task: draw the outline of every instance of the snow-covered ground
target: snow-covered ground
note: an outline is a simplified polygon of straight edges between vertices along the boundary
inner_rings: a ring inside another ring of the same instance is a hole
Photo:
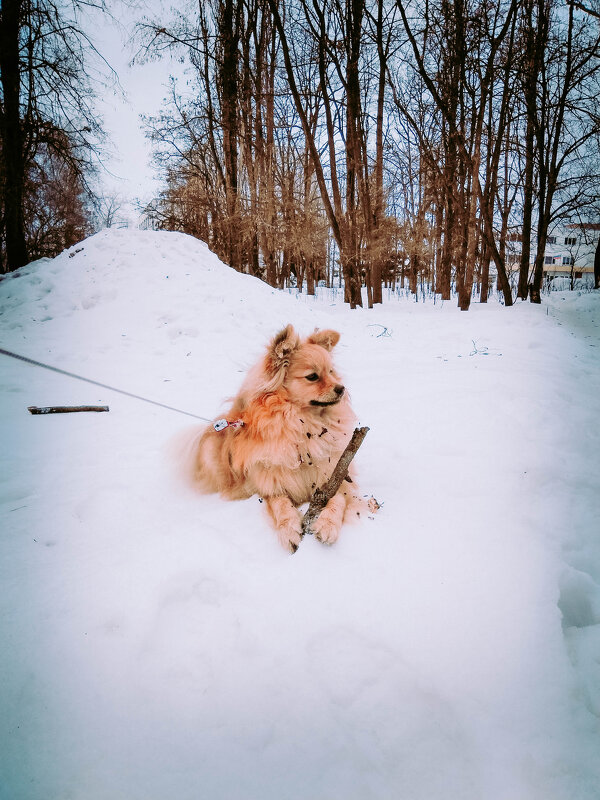
[[[475,305],[465,314],[452,305],[392,300],[373,310],[349,310],[327,293],[319,300],[285,294],[226,268],[200,243],[181,234],[107,230],[51,260],[38,262],[0,281],[0,347],[206,418],[215,418],[274,333],[290,321],[303,333],[332,326],[343,334],[335,355],[362,423],[371,429],[356,459],[362,487],[384,504],[377,516],[344,529],[337,545],[329,548],[308,536],[293,557],[280,548],[257,499],[232,503],[195,494],[177,482],[165,445],[193,420],[174,412],[0,355],[0,489],[0,798],[13,800],[598,800],[600,784],[600,292],[555,294],[541,306]],[[27,405],[108,403],[110,413],[30,416]]]

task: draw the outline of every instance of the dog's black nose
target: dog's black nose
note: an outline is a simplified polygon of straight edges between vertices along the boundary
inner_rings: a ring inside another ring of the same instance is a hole
[[[345,389],[346,388],[342,385],[336,385],[334,388],[335,393],[339,396],[340,396],[344,393]]]

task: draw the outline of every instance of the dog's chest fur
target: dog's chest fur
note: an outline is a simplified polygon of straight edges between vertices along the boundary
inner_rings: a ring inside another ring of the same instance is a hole
[[[282,405],[276,413],[272,413],[261,428],[260,445],[256,442],[248,456],[244,471],[250,484],[249,488],[251,492],[264,495],[286,494],[296,505],[308,501],[315,489],[321,486],[328,480],[351,436],[354,415],[347,403],[341,403],[334,408],[321,412],[304,411],[299,413],[289,404]]]
[[[310,415],[298,416],[298,431],[299,435],[295,442],[298,455],[299,463],[308,466],[321,465],[333,458],[337,459],[348,443],[351,432],[342,422],[343,416],[337,417],[330,412],[315,419]]]
[[[234,433],[232,443],[233,467],[238,474],[247,476],[253,482],[260,473],[262,481],[267,478],[261,474],[265,469],[280,487],[287,486],[291,495],[298,498],[328,479],[343,451],[351,438],[355,417],[347,401],[343,401],[333,407],[315,411],[311,409],[299,410],[291,403],[278,396],[272,396],[254,404],[245,410],[245,425]]]

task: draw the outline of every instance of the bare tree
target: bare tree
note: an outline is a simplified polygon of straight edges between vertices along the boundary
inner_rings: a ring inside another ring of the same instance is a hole
[[[298,69],[277,0],[268,0],[280,41],[289,88],[295,104],[323,205],[338,251],[345,282],[346,298],[352,307],[362,305],[361,284],[369,272],[370,261],[366,255],[373,237],[374,222],[364,117],[362,102],[361,60],[363,35],[366,22],[364,0],[347,0],[343,3],[332,0],[327,4],[305,1],[301,3],[301,17],[293,23],[307,30],[306,53],[313,47],[318,65],[318,93],[323,109],[324,131],[311,128],[306,97],[306,87],[299,88]],[[341,146],[344,153],[343,169],[340,170],[338,154]]]
[[[50,191],[49,182],[63,183],[63,195],[69,194],[79,206],[78,214],[88,216],[86,195],[91,195],[86,178],[91,176],[102,139],[101,127],[94,106],[94,94],[88,66],[91,54],[100,57],[80,24],[80,8],[87,3],[65,4],[48,0],[4,0],[0,14],[0,82],[2,89],[0,124],[3,193],[2,238],[5,243],[5,260],[2,270],[13,270],[39,254],[40,231],[46,229],[50,219],[63,227],[55,241],[72,243],[70,238],[80,234],[83,227],[58,218],[60,205],[50,209],[45,204],[58,201],[62,191]]]
[[[517,257],[511,244],[523,233],[518,297],[528,293],[531,232],[536,225],[541,236],[552,220],[570,215],[575,196],[585,206],[594,194],[595,159],[581,157],[599,131],[595,114],[598,36],[584,26],[577,2],[560,12],[556,0],[507,0],[485,4],[472,0],[332,0],[206,0],[189,18],[180,13],[168,27],[162,22],[144,23],[145,47],[158,54],[163,48],[181,48],[195,69],[196,84],[186,97],[174,86],[166,114],[150,123],[157,159],[168,181],[154,211],[162,224],[201,236],[233,267],[261,276],[277,287],[294,280],[312,292],[321,276],[332,279],[331,263],[338,262],[350,306],[361,305],[364,286],[369,304],[381,301],[383,284],[405,279],[413,293],[426,284],[446,299],[456,290],[460,307],[467,310],[476,291],[485,303],[494,271],[506,307],[514,302],[509,272]],[[535,254],[544,251],[541,238]]]
[[[26,175],[24,137],[21,110],[21,80],[22,66],[20,50],[20,36],[24,21],[21,0],[3,0],[0,12],[0,66],[2,90],[3,91],[1,121],[2,143],[1,150],[3,171],[2,184],[4,198],[2,220],[2,232],[5,243],[6,262],[3,271],[12,271],[28,262],[28,257],[24,218],[24,204]]]
[[[539,88],[541,95],[535,121],[537,171],[537,246],[530,293],[531,302],[541,303],[544,257],[549,227],[553,218],[553,206],[561,175],[572,161],[577,158],[587,143],[599,133],[600,125],[596,109],[600,62],[598,58],[600,43],[600,33],[590,31],[589,20],[576,17],[574,5],[570,4],[565,22],[556,11],[554,19],[550,20],[551,30],[541,71]]]
[[[449,297],[450,266],[454,262],[460,307],[465,311],[469,307],[475,271],[475,260],[480,249],[480,236],[484,236],[485,251],[494,259],[506,306],[512,304],[512,295],[505,268],[495,240],[493,203],[496,194],[481,183],[483,127],[498,70],[497,61],[501,48],[513,26],[517,0],[498,6],[479,6],[473,10],[462,0],[442,0],[439,11],[441,27],[435,29],[426,21],[419,31],[408,15],[402,0],[396,0],[409,41],[416,68],[442,117],[442,140],[444,148],[444,174],[442,187],[445,194],[443,245],[441,261],[441,288],[443,297]],[[432,53],[432,39],[442,50],[442,65]],[[491,173],[488,180],[495,181]]]
[[[98,227],[105,228],[111,228],[119,222],[119,214],[122,210],[124,205],[124,200],[121,195],[114,193],[106,193],[96,198],[94,205],[95,213],[95,220]]]

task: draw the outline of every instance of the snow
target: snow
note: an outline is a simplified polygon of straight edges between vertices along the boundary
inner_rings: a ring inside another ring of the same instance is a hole
[[[356,459],[362,488],[384,504],[377,516],[345,528],[337,544],[328,548],[308,536],[293,557],[281,550],[257,498],[233,503],[198,495],[179,482],[167,452],[170,439],[199,420],[0,355],[1,428],[0,797],[4,800],[197,800],[594,800],[600,796],[600,425],[600,293],[555,293],[541,306],[474,305],[466,314],[452,304],[390,299],[375,309],[349,310],[327,289],[316,299],[283,293],[226,267],[201,243],[183,234],[111,230],[99,233],[52,260],[39,261],[0,281],[0,347],[199,416],[215,419],[274,333],[290,321],[303,333],[330,326],[343,334],[335,357],[362,423],[371,429]],[[27,405],[108,404],[110,413],[30,416]]]

